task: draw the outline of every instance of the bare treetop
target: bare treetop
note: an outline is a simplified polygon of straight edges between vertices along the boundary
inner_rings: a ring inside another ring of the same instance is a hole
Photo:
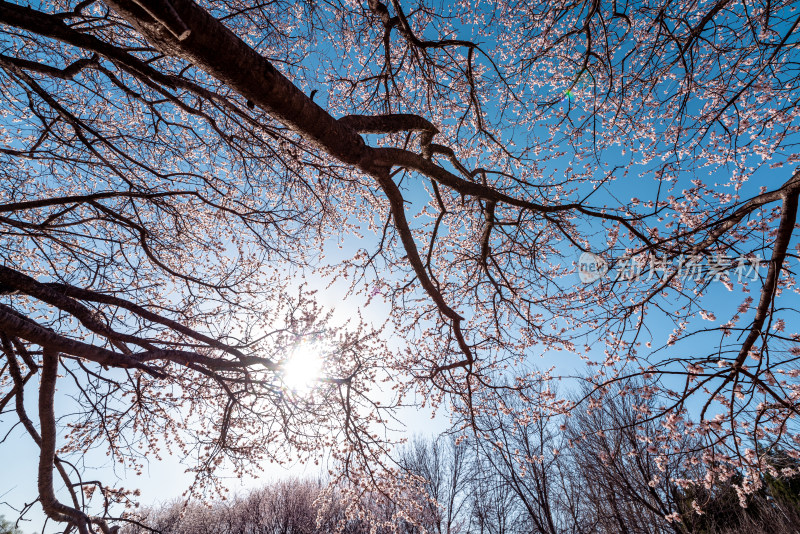
[[[779,446],[798,456],[797,412],[800,395],[794,264],[800,174],[795,170],[799,106],[798,8],[793,1],[743,3],[712,1],[491,3],[268,2],[165,0],[87,0],[27,6],[0,0],[2,107],[0,121],[0,411],[3,425],[21,424],[39,449],[39,500],[48,516],[85,532],[108,529],[119,504],[135,497],[100,481],[84,481],[70,459],[97,445],[135,469],[161,448],[194,458],[195,494],[217,483],[216,468],[258,469],[259,463],[331,454],[354,515],[368,490],[397,498],[422,487],[389,460],[385,426],[398,406],[408,402],[450,410],[456,431],[488,437],[501,414],[514,417],[509,427],[596,408],[607,391],[622,391],[658,401],[639,408],[639,424],[660,427],[653,454],[666,456],[690,434],[702,444],[695,453],[712,477],[743,471],[742,491],[752,491],[769,448]],[[301,275],[344,282],[355,299],[385,299],[390,315],[340,326],[315,302],[316,294],[298,281]],[[284,381],[289,356],[304,342],[319,348],[324,360],[317,386],[300,395]],[[567,373],[590,384],[583,400],[557,393],[553,382]],[[75,391],[75,408],[53,407],[60,383]],[[356,254],[330,254],[331,245],[363,239]],[[26,412],[24,394],[39,396],[39,417]],[[397,514],[425,513],[412,498]],[[575,271],[597,269],[585,286]],[[68,490],[55,494],[53,473]]]

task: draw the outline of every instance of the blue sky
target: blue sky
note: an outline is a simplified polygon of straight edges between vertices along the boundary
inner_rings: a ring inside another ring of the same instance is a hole
[[[31,476],[36,467],[35,446],[20,428],[16,428],[0,446],[0,455],[6,460],[0,479],[0,500],[18,506],[33,499],[36,493],[35,481]],[[190,481],[178,459],[174,457],[162,462],[152,462],[141,477],[118,471],[122,486],[140,488],[143,493],[142,501],[146,504],[168,500],[180,495]],[[599,175],[618,165],[631,169],[629,175],[616,181],[592,197],[597,205],[628,201],[632,196],[647,200],[655,195],[657,184],[652,180],[639,179],[638,169],[630,154],[624,156],[616,149],[609,149],[602,154],[597,170]],[[318,289],[322,304],[336,311],[337,320],[344,321],[353,316],[355,310],[362,310],[367,317],[380,324],[387,313],[387,306],[377,299],[366,309],[362,297],[356,296],[344,299],[346,288],[340,283],[330,287],[312,272],[306,277],[311,286]],[[743,298],[742,287],[735,283],[731,292],[720,283],[714,283],[704,298],[707,308],[720,319],[731,313]],[[432,423],[429,411],[408,408],[400,414],[410,433],[434,433],[446,428],[446,414],[440,413]],[[557,374],[572,375],[585,369],[576,355],[538,357],[542,355],[531,349],[529,365],[544,367],[555,365]],[[288,469],[266,464],[263,478],[258,480],[230,480],[231,488],[245,490],[270,478],[291,475],[314,475],[314,467],[294,466]],[[756,194],[761,186],[776,187],[788,179],[788,168],[773,170],[763,167],[741,191],[744,197]],[[345,237],[341,243],[332,241],[327,243],[325,252],[331,262],[348,257],[361,246],[375,247],[374,241],[363,242],[352,237]],[[654,346],[664,344],[672,329],[672,323],[656,315],[649,324]],[[408,207],[409,218],[420,210],[429,197],[422,187],[406,189],[410,203]],[[97,474],[107,475],[112,470],[108,460],[99,452],[85,457],[86,464],[96,466]],[[548,170],[558,172],[570,164],[573,157],[568,150],[564,156],[550,161]],[[580,109],[582,96],[577,88],[571,98],[563,99],[557,106]],[[30,516],[32,523],[24,528],[27,533],[43,519],[35,507]],[[580,251],[570,250],[564,242],[564,256],[566,261],[577,261]],[[576,273],[564,277],[563,286],[569,288],[580,284]],[[59,391],[59,406],[66,410],[69,385]],[[687,168],[680,177],[685,184],[700,170]],[[687,350],[683,344],[663,351],[661,357]],[[784,298],[785,305],[797,307],[800,303],[796,294]],[[29,413],[36,414],[32,387],[27,397]],[[601,231],[596,237],[598,250],[602,249],[605,236]],[[717,179],[726,183],[725,169],[719,169]],[[316,99],[323,103],[331,96],[323,92]],[[314,58],[309,66],[311,70],[319,66]],[[798,261],[794,257],[789,266],[794,270]],[[584,225],[587,233],[599,229]],[[602,353],[601,346],[596,352],[598,358]],[[688,346],[692,349],[695,345],[691,340]],[[53,532],[62,530],[53,526]],[[5,515],[12,516],[10,509]]]

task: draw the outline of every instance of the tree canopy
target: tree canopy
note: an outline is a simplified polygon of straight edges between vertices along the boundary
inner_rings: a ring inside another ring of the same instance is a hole
[[[658,401],[639,405],[633,426],[656,424],[656,436],[642,435],[664,466],[688,434],[698,443],[693,458],[705,468],[691,484],[743,475],[737,487],[743,496],[758,490],[763,471],[777,475],[769,451],[799,457],[800,352],[794,271],[800,171],[796,171],[800,93],[799,8],[792,0],[746,2],[689,0],[476,3],[312,1],[62,0],[30,5],[1,1],[0,117],[0,410],[3,426],[21,425],[38,448],[38,498],[47,515],[82,532],[110,531],[120,505],[137,497],[102,481],[83,480],[74,459],[91,447],[105,446],[114,459],[139,469],[148,455],[180,454],[194,459],[195,494],[216,483],[215,470],[225,465],[243,473],[270,459],[313,458],[326,449],[338,464],[333,474],[356,515],[368,490],[400,500],[422,483],[391,460],[391,436],[382,431],[398,407],[411,402],[449,412],[455,433],[487,438],[502,424],[527,426],[552,416],[596,410],[608,392]],[[386,301],[388,317],[341,326],[316,301],[316,293],[298,280],[301,274],[346,284],[352,296]],[[313,389],[299,394],[284,384],[286,361],[300,343],[316,343],[324,357],[323,373]],[[583,398],[564,394],[564,376],[587,384]],[[56,406],[56,389],[75,391],[70,407]],[[575,274],[584,264],[598,270],[587,285]],[[356,253],[329,254],[337,243],[355,244]],[[524,451],[513,451],[512,464],[531,461]],[[416,499],[398,514],[414,515]],[[37,398],[35,414],[24,395]]]

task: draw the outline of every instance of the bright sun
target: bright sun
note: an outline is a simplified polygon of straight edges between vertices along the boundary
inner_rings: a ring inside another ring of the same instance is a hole
[[[286,387],[291,390],[298,393],[304,393],[309,391],[320,376],[322,366],[321,349],[318,345],[310,343],[301,343],[296,346],[283,365],[283,382]]]

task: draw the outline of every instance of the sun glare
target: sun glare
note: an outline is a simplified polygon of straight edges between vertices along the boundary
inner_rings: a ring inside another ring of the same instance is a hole
[[[298,393],[304,393],[309,391],[314,385],[320,376],[322,368],[322,361],[320,353],[320,347],[314,344],[302,343],[295,347],[291,354],[283,365],[283,382],[286,387],[291,390]]]

